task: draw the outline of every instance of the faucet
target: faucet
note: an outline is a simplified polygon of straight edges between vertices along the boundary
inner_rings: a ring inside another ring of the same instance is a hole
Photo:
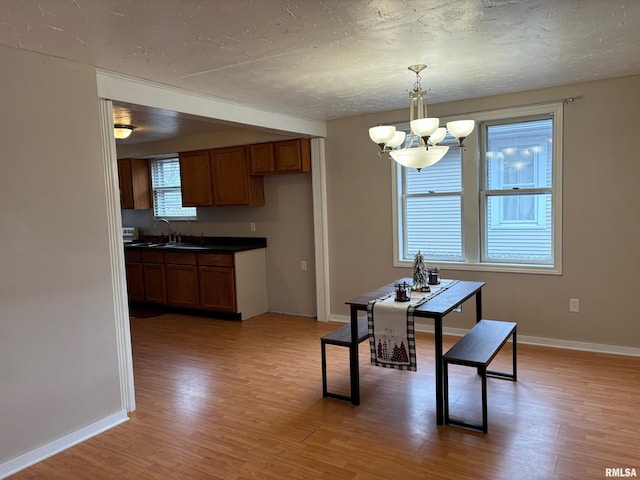
[[[155,221],[157,227],[157,222],[165,222],[167,225],[168,226],[167,231],[169,244],[173,243],[172,236],[171,225],[168,219],[164,218],[160,218]]]

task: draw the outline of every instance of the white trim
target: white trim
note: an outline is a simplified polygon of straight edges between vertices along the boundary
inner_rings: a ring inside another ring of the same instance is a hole
[[[640,357],[640,348],[582,342],[541,337],[524,336],[518,333],[518,344],[524,344],[565,349],[629,356]],[[465,329],[443,327],[443,334],[453,336],[462,336],[469,331]],[[431,325],[416,323],[415,330],[420,332],[433,333],[435,328]],[[350,317],[342,315],[331,315],[328,321],[333,321],[343,323],[350,323]]]
[[[325,322],[328,320],[330,309],[328,233],[325,158],[325,144],[324,139],[311,139],[312,182],[313,192],[313,203],[315,258],[316,288],[317,320]]]
[[[108,220],[107,224],[110,253],[111,277],[113,293],[120,386],[121,402],[121,407],[125,410],[130,412],[135,410],[135,398],[132,353],[128,305],[128,298],[126,286],[126,277],[122,231],[119,186],[115,140],[113,134],[113,118],[111,101],[100,99],[99,104],[101,130],[102,134],[102,156],[105,182],[107,213]]]
[[[4,479],[41,461],[114,427],[128,420],[128,416],[124,410],[120,411],[75,431],[8,461],[0,464],[0,479]]]
[[[326,122],[303,119],[266,111],[257,108],[223,99],[204,95],[113,72],[96,69],[98,93],[98,97],[151,107],[158,108],[220,120],[237,124],[320,137],[326,137]]]

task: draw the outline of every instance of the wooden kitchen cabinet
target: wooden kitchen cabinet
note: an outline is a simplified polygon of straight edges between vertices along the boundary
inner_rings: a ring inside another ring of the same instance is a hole
[[[297,139],[290,140],[251,145],[249,147],[251,175],[263,175],[293,173],[306,173],[311,171],[310,146],[310,139]]]
[[[277,169],[277,173],[297,173],[310,172],[311,168],[310,161],[310,139],[297,139],[293,140],[276,142],[274,143]]]
[[[214,205],[219,206],[244,205],[252,206],[265,205],[264,195],[263,178],[250,175],[250,166],[246,154],[246,150],[244,146],[214,149],[209,151],[209,155],[211,170],[211,182],[213,189]]]
[[[151,303],[166,304],[166,288],[165,273],[164,256],[162,252],[156,251],[143,251],[142,253],[145,294],[145,301]]]
[[[208,150],[203,150],[199,151],[185,152],[179,154],[181,184],[182,202],[182,206],[209,206],[213,205],[213,189],[211,181],[211,170]]]
[[[236,312],[236,292],[234,270],[234,259],[233,254],[200,254],[198,258],[199,264],[198,270],[199,282],[200,308],[231,313]]]
[[[141,252],[129,251],[125,251],[125,265],[128,299],[132,302],[145,302],[144,285],[143,266],[141,262]]]
[[[198,285],[198,272],[196,254],[188,253],[165,253],[165,269],[166,285],[167,305],[189,308],[198,308],[199,304]]]
[[[254,144],[248,147],[250,159],[251,171],[251,175],[263,175],[276,173],[275,152],[273,141],[268,143]]]
[[[118,170],[120,194],[121,206],[122,209],[152,209],[151,186],[149,164],[145,159],[118,159]]]
[[[236,251],[215,251],[199,253],[172,248],[145,249],[127,248],[125,252],[129,300],[155,304],[165,304],[169,306],[230,314],[230,317],[243,320],[267,312],[266,265],[265,248],[260,248]]]
[[[251,176],[245,146],[238,146],[180,153],[182,206],[226,206],[237,205],[256,206],[265,205],[263,180],[261,176]]]

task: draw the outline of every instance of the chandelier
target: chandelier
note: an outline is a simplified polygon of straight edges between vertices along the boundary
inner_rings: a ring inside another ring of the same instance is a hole
[[[410,104],[410,136],[407,142],[407,134],[403,131],[397,131],[395,126],[380,125],[369,129],[369,136],[380,148],[378,156],[388,153],[394,161],[408,168],[415,168],[419,171],[436,163],[443,158],[448,151],[450,147],[438,145],[445,137],[448,132],[459,141],[457,147],[462,147],[464,138],[473,131],[476,123],[472,120],[462,120],[447,122],[446,127],[440,127],[439,118],[427,118],[426,91],[420,85],[420,72],[425,69],[427,65],[419,64],[410,66],[407,68],[416,74],[416,80],[413,89],[409,92]],[[413,145],[417,137],[417,146]],[[401,149],[397,147],[405,144]]]

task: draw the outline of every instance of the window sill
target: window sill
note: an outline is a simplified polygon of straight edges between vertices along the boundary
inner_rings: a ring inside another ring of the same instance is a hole
[[[500,264],[478,263],[443,262],[444,261],[432,262],[425,260],[428,267],[436,267],[445,270],[473,271],[507,273],[528,274],[551,275],[561,275],[562,271],[560,267],[529,265]],[[413,261],[394,261],[394,267],[400,267],[413,268]]]

